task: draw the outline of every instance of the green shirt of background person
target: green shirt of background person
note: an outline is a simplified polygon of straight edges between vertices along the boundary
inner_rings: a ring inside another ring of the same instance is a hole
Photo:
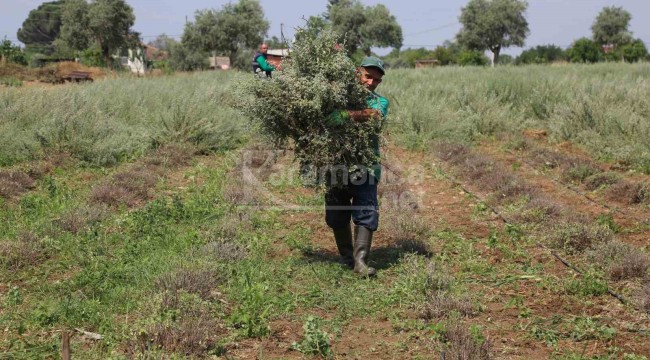
[[[374,276],[377,270],[367,265],[374,231],[379,227],[379,208],[377,192],[380,166],[377,162],[374,167],[374,176],[368,173],[362,182],[349,181],[342,187],[330,187],[325,195],[325,210],[326,223],[333,231],[337,247],[343,264],[361,276]],[[366,57],[357,69],[360,83],[370,91],[367,101],[367,108],[362,110],[338,110],[328,116],[328,122],[333,126],[339,125],[349,121],[361,122],[374,121],[383,121],[388,111],[388,100],[375,92],[385,73],[383,61],[375,57]],[[375,152],[379,156],[379,140],[378,135],[373,135],[372,141]],[[354,223],[354,242],[350,221]]]
[[[268,62],[267,58],[268,48],[268,44],[264,43],[259,46],[259,50],[254,54],[252,63],[253,71],[256,74],[263,72],[265,73],[267,77],[271,77],[272,72],[276,70],[276,67]]]

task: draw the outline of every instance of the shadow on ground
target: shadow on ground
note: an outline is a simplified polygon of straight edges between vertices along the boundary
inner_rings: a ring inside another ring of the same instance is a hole
[[[401,240],[390,246],[373,247],[371,250],[369,263],[378,270],[383,270],[388,269],[399,263],[402,258],[407,254],[413,253],[430,258],[433,254],[423,242],[410,240]],[[302,255],[307,262],[339,263],[340,258],[337,252],[324,249],[317,249],[313,250],[303,250]]]

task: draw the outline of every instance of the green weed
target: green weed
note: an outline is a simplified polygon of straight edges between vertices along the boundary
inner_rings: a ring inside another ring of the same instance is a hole
[[[331,347],[329,334],[322,330],[322,319],[313,316],[309,316],[303,326],[304,333],[303,338],[299,343],[295,342],[290,346],[295,350],[307,355],[319,355],[326,358],[333,358],[333,353]]]

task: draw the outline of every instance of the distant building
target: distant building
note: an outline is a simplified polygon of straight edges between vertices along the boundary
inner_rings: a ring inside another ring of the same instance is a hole
[[[126,52],[122,52],[122,56],[119,57],[120,65],[125,68],[129,69],[133,74],[140,75],[145,75],[146,71],[146,63],[144,47],[143,48],[127,49]]]
[[[217,70],[227,70],[231,67],[230,58],[226,56],[211,56],[209,60],[210,62],[210,69]]]
[[[289,57],[289,49],[269,49],[267,52],[267,61],[272,64],[274,65],[278,65],[284,58]]]
[[[615,49],[615,45],[611,44],[604,44],[606,45],[602,45],[602,49],[605,54],[607,54],[614,51]]]

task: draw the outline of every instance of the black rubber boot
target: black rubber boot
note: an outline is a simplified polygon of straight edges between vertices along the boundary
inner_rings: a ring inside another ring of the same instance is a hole
[[[339,253],[341,257],[341,263],[351,269],[355,268],[354,267],[353,249],[352,240],[352,233],[350,225],[337,229],[333,229],[334,235]]]
[[[367,265],[369,253],[370,253],[373,232],[362,226],[355,226],[355,238],[353,247],[354,265],[354,272],[363,276],[373,276],[377,273],[375,269]]]

